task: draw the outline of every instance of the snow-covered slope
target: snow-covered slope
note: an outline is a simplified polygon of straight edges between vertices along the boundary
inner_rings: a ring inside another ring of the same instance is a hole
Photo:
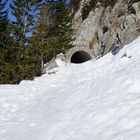
[[[53,70],[52,74],[46,74],[39,78],[37,78],[33,81],[22,81],[20,85],[0,85],[0,140],[140,140],[140,36],[139,38],[123,48],[116,56],[112,56],[110,53],[100,59],[87,62],[79,65],[73,64],[66,65],[58,59],[57,63],[61,66]],[[124,54],[126,53],[127,57]]]

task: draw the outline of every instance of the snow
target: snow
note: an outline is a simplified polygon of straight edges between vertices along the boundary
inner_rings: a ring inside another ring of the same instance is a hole
[[[23,81],[18,85],[0,85],[0,140],[140,140],[140,37],[131,43],[125,46],[118,54],[114,56],[110,53],[97,60],[93,60],[80,64],[66,64],[59,59],[55,60],[60,67],[55,68],[51,74],[45,74],[33,81]],[[124,56],[125,52],[127,56]]]

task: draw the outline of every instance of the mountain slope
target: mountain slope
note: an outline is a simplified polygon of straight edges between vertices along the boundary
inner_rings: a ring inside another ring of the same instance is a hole
[[[128,45],[126,45],[115,57],[110,53],[101,58],[101,59],[89,61],[85,63],[77,65],[75,64],[71,64],[65,65],[61,60],[56,60],[59,66],[59,67],[53,70],[52,74],[46,74],[39,78],[37,78],[33,81],[22,81],[20,85],[0,85],[0,140],[73,140],[128,140],[140,140],[140,133],[139,135],[140,128],[140,63],[140,37]]]

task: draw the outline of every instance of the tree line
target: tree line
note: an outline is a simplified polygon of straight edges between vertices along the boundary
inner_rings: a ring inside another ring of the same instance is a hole
[[[49,61],[59,53],[64,52],[74,46],[72,45],[73,37],[72,39],[73,33],[72,24],[73,14],[72,9],[77,10],[79,2],[76,0],[72,0],[68,2],[67,0],[12,0],[12,1],[7,9],[7,0],[0,0],[0,84],[15,84],[19,83],[22,79],[32,79],[36,76],[41,76],[41,69],[44,63],[46,63]],[[11,12],[12,17],[9,18],[9,12]]]

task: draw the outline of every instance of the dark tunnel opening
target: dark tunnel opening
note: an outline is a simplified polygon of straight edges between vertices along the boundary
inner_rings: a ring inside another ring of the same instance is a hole
[[[74,53],[71,58],[71,63],[78,63],[76,64],[81,63],[82,63],[87,61],[91,59],[91,57],[87,52],[83,51],[78,51]]]

